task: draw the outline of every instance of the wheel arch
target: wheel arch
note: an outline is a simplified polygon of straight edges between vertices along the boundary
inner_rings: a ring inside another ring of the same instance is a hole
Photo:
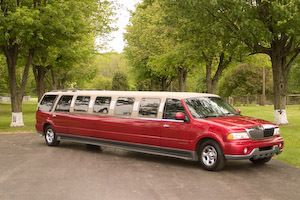
[[[218,143],[222,151],[224,152],[224,143],[221,137],[219,137],[214,134],[206,134],[208,135],[204,135],[198,138],[196,144],[195,142],[194,150],[195,148],[195,152],[197,152],[199,148],[200,144],[201,144],[206,141],[209,140],[213,140]]]

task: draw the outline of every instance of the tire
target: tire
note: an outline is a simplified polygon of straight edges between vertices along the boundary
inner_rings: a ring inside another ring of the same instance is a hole
[[[57,135],[55,133],[54,128],[53,130],[52,126],[48,125],[50,126],[47,126],[44,133],[45,137],[45,141],[48,146],[57,146],[60,142],[61,141],[57,140]]]
[[[220,146],[216,141],[209,139],[210,140],[206,140],[199,145],[198,152],[197,150],[199,160],[202,167],[203,168],[209,171],[219,171],[223,169],[225,165],[226,161],[222,150]]]
[[[258,165],[262,165],[268,162],[273,158],[271,157],[267,157],[265,158],[255,159],[251,158],[250,161],[254,164]]]

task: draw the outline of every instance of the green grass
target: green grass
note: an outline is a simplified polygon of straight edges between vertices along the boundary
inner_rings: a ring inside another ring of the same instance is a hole
[[[36,101],[30,101],[32,102],[27,102],[23,104],[23,114],[25,127],[12,128],[10,127],[11,117],[11,106],[10,104],[2,103],[0,105],[0,133],[4,133],[13,132],[11,133],[20,132],[31,132],[35,131],[35,126],[34,128],[35,122],[35,113],[37,105]]]
[[[278,159],[298,167],[300,167],[300,106],[298,105],[292,105],[287,107],[287,112],[289,123],[288,125],[284,125],[280,127],[281,135],[283,136],[285,143],[285,147],[283,153],[276,157],[278,158]],[[243,115],[251,116],[271,121],[274,121],[273,108],[273,106],[251,106],[247,107],[242,107],[240,108],[242,112]]]
[[[300,167],[300,106],[298,105],[292,106],[288,106],[287,110],[289,125],[281,126],[281,134],[284,138],[285,142],[285,147],[284,152],[276,158],[290,164]],[[23,104],[23,112],[25,127],[17,128],[11,128],[9,127],[11,119],[10,104],[0,104],[0,133],[17,132],[35,132],[34,123],[35,125],[35,119],[36,101],[31,102]],[[273,112],[273,106],[246,106],[244,107],[240,107],[243,115],[264,119],[269,121],[273,121],[274,117]]]

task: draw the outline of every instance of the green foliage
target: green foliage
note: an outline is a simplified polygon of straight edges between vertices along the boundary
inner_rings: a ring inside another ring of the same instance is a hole
[[[224,97],[233,96],[242,96],[251,95],[262,94],[262,68],[257,68],[259,67],[252,66],[249,64],[239,64],[234,68],[226,73],[220,83],[219,90],[220,95]],[[267,89],[266,94],[270,94],[272,92],[271,89],[272,88],[271,73],[270,69],[266,71],[266,77],[268,77],[267,81]]]
[[[4,56],[0,55],[0,96],[9,93],[8,90],[8,82],[7,84],[8,76],[6,70],[6,65],[5,61]]]
[[[127,75],[129,87],[131,90],[135,88],[134,83],[134,79],[125,59],[123,55],[124,54],[113,53],[115,52],[111,52],[109,53],[97,54],[94,56],[90,65],[96,70],[94,74],[95,76],[94,78],[87,81],[83,86],[84,88],[95,89],[110,90],[112,87],[112,80],[115,73],[120,71],[121,72]]]
[[[289,92],[291,93],[295,93],[299,94],[300,92],[300,62],[299,62],[300,60],[298,60],[298,62],[292,67],[291,72],[289,79]]]
[[[128,81],[127,76],[125,73],[119,71],[115,73],[112,80],[112,90],[116,90],[125,91],[129,89]]]
[[[269,95],[273,93],[272,86],[272,75],[270,58],[266,55],[262,54],[257,54],[255,55],[247,56],[239,63],[233,63],[234,66],[231,69],[227,70],[223,77],[221,79],[220,84],[218,89],[220,95],[225,97],[232,96],[241,96],[262,94],[263,68],[265,69],[266,77],[265,75],[266,83],[266,94]]]

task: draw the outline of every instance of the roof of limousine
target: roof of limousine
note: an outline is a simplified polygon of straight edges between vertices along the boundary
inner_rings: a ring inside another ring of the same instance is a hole
[[[111,96],[138,97],[158,97],[173,98],[177,98],[182,99],[194,97],[219,97],[218,95],[206,93],[201,93],[181,92],[169,92],[149,91],[116,91],[96,90],[70,90],[62,91],[64,90],[60,91],[53,91],[45,93],[47,94],[54,94],[75,95],[94,95]]]

